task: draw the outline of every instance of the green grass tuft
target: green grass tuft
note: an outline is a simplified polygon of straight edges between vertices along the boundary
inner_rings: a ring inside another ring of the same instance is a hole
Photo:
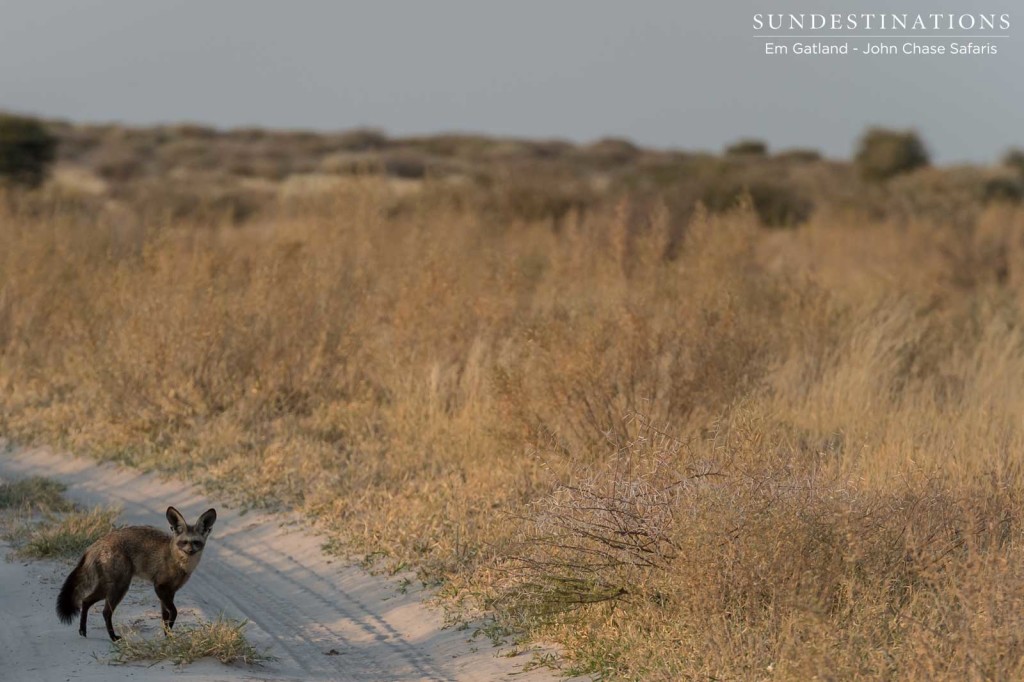
[[[219,616],[215,621],[200,621],[196,626],[179,628],[166,636],[145,639],[137,632],[126,629],[121,640],[114,643],[113,663],[124,663],[143,660],[156,661],[170,661],[177,665],[184,665],[203,658],[214,658],[225,664],[240,662],[246,664],[261,664],[276,659],[257,650],[246,638],[244,632],[249,621],[239,621]]]

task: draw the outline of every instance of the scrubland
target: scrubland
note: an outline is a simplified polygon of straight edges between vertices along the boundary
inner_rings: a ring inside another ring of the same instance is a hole
[[[1019,679],[1024,676],[1024,337],[1024,208],[981,169],[923,169],[880,186],[854,183],[841,165],[812,158],[745,160],[723,181],[718,160],[700,160],[701,174],[669,165],[614,176],[609,186],[574,173],[535,176],[532,184],[513,171],[474,184],[450,177],[383,177],[374,172],[333,175],[312,190],[281,180],[257,211],[244,217],[207,196],[166,204],[89,188],[85,180],[4,197],[0,225],[0,434],[20,442],[42,442],[188,477],[244,504],[302,509],[344,550],[371,556],[387,568],[414,567],[452,608],[486,608],[508,629],[565,645],[564,669],[620,679]],[[159,196],[162,181],[149,179],[144,197]]]

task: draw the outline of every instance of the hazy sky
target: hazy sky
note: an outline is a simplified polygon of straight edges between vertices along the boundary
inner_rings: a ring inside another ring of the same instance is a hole
[[[995,160],[1009,145],[1024,146],[1024,4],[1000,2],[904,0],[899,12],[1010,12],[1012,24],[995,57],[767,57],[751,26],[754,12],[860,12],[869,9],[862,0],[728,0],[523,0],[293,1],[0,0],[0,108],[83,121],[158,122],[194,121],[224,127],[251,125],[334,130],[369,124],[395,134],[464,131],[585,141],[608,135],[624,136],[649,146],[716,150],[742,136],[766,139],[773,148],[810,145],[836,157],[849,155],[858,136],[868,124],[918,128],[938,161]],[[886,2],[870,9],[895,12],[894,3]]]

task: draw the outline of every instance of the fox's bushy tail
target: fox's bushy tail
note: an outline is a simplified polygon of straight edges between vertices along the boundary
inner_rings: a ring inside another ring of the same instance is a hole
[[[71,624],[76,616],[80,613],[80,606],[76,601],[76,596],[77,587],[82,575],[85,558],[84,555],[75,568],[67,578],[64,583],[56,601],[56,611],[59,618],[64,624]]]

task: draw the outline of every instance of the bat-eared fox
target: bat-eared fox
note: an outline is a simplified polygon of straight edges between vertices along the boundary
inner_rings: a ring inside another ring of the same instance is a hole
[[[198,564],[207,539],[216,520],[216,509],[210,509],[203,513],[194,525],[187,524],[185,518],[173,507],[168,507],[166,514],[172,534],[147,526],[132,526],[112,531],[92,544],[85,552],[75,568],[65,581],[57,599],[56,610],[61,621],[69,625],[75,616],[81,612],[79,634],[86,636],[87,615],[90,607],[97,602],[106,599],[103,614],[108,634],[113,642],[120,639],[113,629],[112,615],[128,590],[133,576],[152,582],[161,604],[162,617],[165,628],[173,628],[177,613],[173,596],[187,581]]]

